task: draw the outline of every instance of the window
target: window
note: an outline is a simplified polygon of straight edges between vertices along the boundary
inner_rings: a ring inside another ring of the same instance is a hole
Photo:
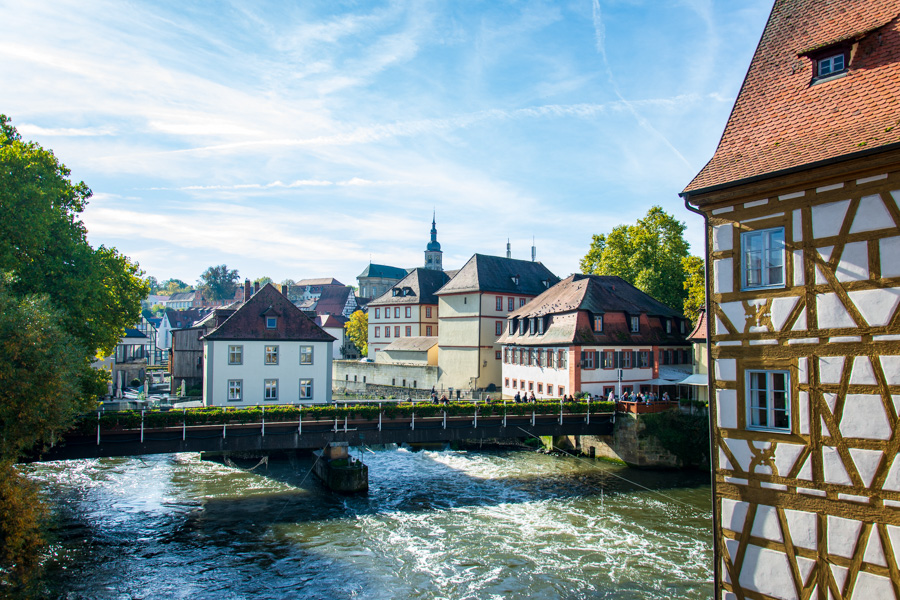
[[[749,419],[749,427],[756,429],[769,429],[790,431],[789,375],[788,371],[762,371],[748,370],[746,374],[747,384]]]
[[[594,361],[595,351],[587,351],[582,353],[583,358],[582,360],[584,369],[594,369]]]
[[[433,327],[429,325],[430,326],[426,326],[426,336],[430,337],[433,336]]]
[[[546,366],[549,368],[554,368],[554,351],[551,349],[547,349],[546,352]]]
[[[630,316],[630,331],[633,333],[638,333],[640,330],[640,321],[639,316]]]
[[[380,308],[376,308],[375,311],[375,319],[381,318],[380,317]]]
[[[407,306],[406,308],[405,306],[405,316],[406,318],[410,318],[411,316],[411,307]]]
[[[841,53],[829,56],[816,61],[816,78],[822,78],[837,74],[846,70],[846,59],[845,55],[842,51]]]
[[[563,386],[559,386],[558,389],[558,394],[561,396],[565,395],[565,387]]]
[[[395,307],[394,310],[394,317],[396,318],[400,318],[400,309],[399,307]]]
[[[501,351],[497,350],[496,352],[495,350],[495,359],[497,360],[501,360]]]
[[[679,330],[681,334],[684,334],[685,332],[685,321],[681,320],[679,322]]]
[[[275,329],[277,326],[277,317],[267,317],[266,320],[266,325],[267,329]]]
[[[243,345],[230,345],[228,348],[228,364],[233,365],[242,365],[243,349]]]
[[[511,312],[515,310],[515,298],[511,297],[509,298],[508,299],[508,311]]]
[[[543,384],[542,382],[538,382],[537,385],[537,392],[540,394],[544,393],[543,392]]]
[[[533,349],[532,352],[533,358],[533,362],[536,366],[541,367],[542,365],[542,353],[541,349]]]
[[[426,318],[432,318],[432,306],[426,306]]]
[[[384,331],[385,335],[385,338],[390,338],[391,336],[391,328],[390,326],[386,326]]]
[[[672,330],[672,322],[670,319],[666,319],[666,332],[667,334],[671,334]]]
[[[496,310],[498,311],[502,311],[503,309],[503,298],[499,296],[497,297],[496,298]]]
[[[312,399],[313,395],[313,381],[310,379],[301,379],[299,383],[299,397],[301,400]]]
[[[242,401],[242,380],[229,380],[227,389],[228,397],[227,396],[228,401]]]
[[[407,337],[411,337],[411,326],[406,326],[405,329],[405,336]]]
[[[394,337],[399,338],[400,336],[400,326],[395,326],[394,331]]]
[[[518,380],[514,379],[512,381],[512,388],[515,389],[517,388],[517,381]]]
[[[540,316],[542,317],[538,317],[538,334],[543,334],[545,325],[544,326],[545,320],[545,316]]]
[[[510,380],[509,378],[505,378],[504,383],[504,387],[510,388]]]
[[[602,367],[606,369],[610,369],[615,368],[615,351],[607,351],[602,353]]]
[[[526,299],[524,298],[520,298],[519,301],[519,307],[523,307],[526,303]]]
[[[547,384],[547,394],[552,396],[553,392],[553,385],[551,384]]]
[[[267,365],[278,365],[278,345],[273,345],[271,346],[265,346],[265,354],[264,363]]]
[[[558,358],[557,365],[558,363],[558,368],[563,369],[567,368],[567,354],[566,350],[558,350]]]
[[[498,337],[499,336],[503,333],[503,322],[501,321],[496,321],[495,326],[495,333]]]
[[[306,345],[302,345],[300,348],[300,365],[313,365],[313,346]]]
[[[621,367],[624,369],[632,369],[632,352],[628,351],[622,351]]]
[[[603,315],[599,315],[594,317],[593,328],[595,332],[603,332]]]
[[[374,336],[375,338],[379,338],[381,329],[380,327],[376,326],[374,330]]]
[[[528,383],[528,387],[529,391],[533,391],[534,387],[534,383],[529,381]]]
[[[771,287],[782,287],[784,283],[784,228],[770,229],[743,233],[741,237],[742,249],[742,283],[744,289]]]
[[[534,335],[536,331],[537,320],[536,318],[533,318],[529,319],[529,334]]]
[[[278,379],[266,379],[264,382],[264,396],[265,400],[278,400]]]
[[[638,363],[639,368],[650,368],[650,351],[641,351],[638,355],[639,361],[639,365]]]

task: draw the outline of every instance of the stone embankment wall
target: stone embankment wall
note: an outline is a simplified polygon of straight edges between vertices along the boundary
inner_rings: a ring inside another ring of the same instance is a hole
[[[640,415],[625,414],[621,413],[616,416],[615,432],[609,436],[569,436],[569,445],[583,454],[623,462],[630,466],[664,468],[677,468],[682,466],[680,459],[665,449],[655,437],[649,436],[641,438],[640,434],[645,428]]]
[[[343,387],[353,391],[364,391],[368,393],[381,393],[373,391],[373,386],[382,386],[394,388],[408,388],[429,391],[437,384],[439,373],[439,367],[430,365],[415,365],[405,364],[335,360],[332,364],[333,373],[332,380],[332,386],[335,391],[341,391]]]

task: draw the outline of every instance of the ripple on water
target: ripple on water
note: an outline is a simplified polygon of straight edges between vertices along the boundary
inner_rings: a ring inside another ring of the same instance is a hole
[[[707,482],[695,475],[628,471],[608,465],[524,451],[496,452],[412,451],[402,450],[366,452],[370,476],[369,496],[340,497],[323,489],[308,473],[311,460],[275,461],[251,474],[189,454],[133,459],[109,459],[29,466],[30,475],[45,484],[46,495],[59,516],[57,537],[46,573],[49,595],[77,598],[364,598],[368,599],[497,598],[708,598],[712,555],[708,532],[710,513]],[[664,496],[641,488],[659,488]]]

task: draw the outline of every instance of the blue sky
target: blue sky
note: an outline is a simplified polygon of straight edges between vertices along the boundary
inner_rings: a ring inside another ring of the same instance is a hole
[[[332,276],[351,285],[369,261],[404,267],[421,266],[434,211],[446,268],[460,268],[473,253],[503,255],[509,237],[515,258],[529,258],[533,236],[539,259],[562,278],[576,271],[593,235],[636,220],[656,203],[686,222],[694,254],[702,253],[702,225],[676,195],[713,154],[768,14],[773,0],[580,0],[568,2],[460,1],[157,2],[0,0],[5,33],[0,40],[0,108],[25,137],[52,149],[95,194],[83,216],[91,243],[115,246],[160,280],[175,276],[192,284],[208,265],[225,263],[247,277],[267,275],[275,279]]]

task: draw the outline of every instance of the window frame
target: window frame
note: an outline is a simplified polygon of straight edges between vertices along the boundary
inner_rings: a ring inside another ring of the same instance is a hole
[[[266,317],[266,328],[269,329],[276,329],[277,327],[277,317]]]
[[[299,345],[299,365],[314,365],[314,346],[310,345]],[[304,356],[308,354],[309,359],[306,363],[304,360]]]
[[[279,363],[279,345],[266,345],[264,348],[264,365],[269,366],[277,366]]]
[[[233,379],[227,381],[226,392],[226,400],[229,402],[243,402],[243,397],[242,391],[243,387],[243,379]],[[233,393],[236,389],[237,393],[235,398]]]
[[[433,336],[432,331],[433,333],[433,329],[431,325],[426,325],[426,337],[431,337]]]
[[[746,369],[744,373],[746,421],[746,428],[750,430],[783,433],[791,434],[793,421],[791,411],[791,386],[790,371],[786,369]],[[766,424],[754,424],[754,411],[766,410]],[[765,374],[765,388],[754,388],[753,375]],[[757,396],[753,393],[762,391],[766,394],[766,406],[760,407],[756,402]],[[784,393],[784,409],[776,408],[774,394]],[[782,412],[787,422],[785,426],[773,425],[776,421],[776,412]],[[775,376],[783,376],[784,389],[780,390],[775,389]]]
[[[785,226],[741,232],[741,263],[740,270],[742,291],[765,289],[777,289],[786,287],[786,267]],[[776,233],[780,233],[781,240],[780,259],[781,281],[777,283],[770,283],[770,270],[774,267],[763,267],[765,261],[773,251],[771,245],[772,235]],[[749,281],[750,269],[748,263],[748,248],[751,238],[760,237],[762,242],[759,261],[760,283],[752,285]]]
[[[432,318],[432,306],[426,306],[426,318]]]
[[[815,74],[813,79],[818,81],[831,78],[846,72],[849,70],[849,57],[846,48],[839,48],[819,53],[813,58]],[[835,59],[840,58],[841,68],[834,68]],[[828,68],[828,72],[823,73],[823,63],[829,63]]]
[[[408,307],[405,307],[405,318],[411,318],[411,310],[412,310],[410,306],[406,306]]]
[[[228,365],[243,365],[243,345],[228,345]]]
[[[264,379],[264,395],[263,397],[265,401],[278,401],[278,378],[272,379]],[[270,390],[275,390],[271,396],[270,394]]]
[[[411,333],[412,327],[410,326],[405,326],[405,337],[411,337],[412,335],[412,331]]]
[[[299,398],[302,402],[302,400],[309,400],[313,399],[314,382],[312,378],[307,379],[299,379]],[[304,395],[305,388],[308,392],[308,395]]]
[[[499,336],[503,334],[503,321],[496,321],[495,324],[495,336]]]
[[[502,312],[503,308],[503,298],[502,296],[498,296],[497,295],[495,305],[496,307],[496,311],[501,312]]]
[[[593,332],[603,333],[603,315],[595,315],[593,321]]]
[[[631,333],[640,333],[640,315],[632,315],[629,319],[629,329]]]
[[[374,329],[374,338],[380,338],[381,328],[378,326],[377,325]]]
[[[379,319],[380,317],[380,308],[375,308],[375,319]]]

